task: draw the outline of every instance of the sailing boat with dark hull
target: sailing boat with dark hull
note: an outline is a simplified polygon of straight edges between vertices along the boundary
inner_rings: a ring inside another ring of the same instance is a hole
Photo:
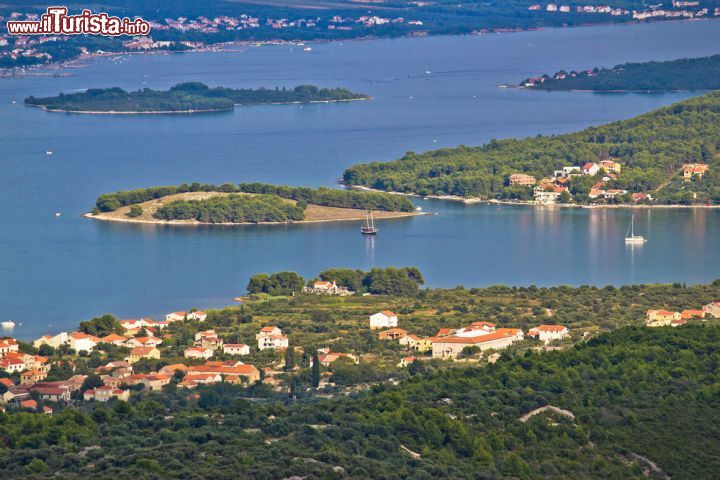
[[[365,225],[361,227],[361,233],[364,235],[376,235],[378,231],[374,224],[374,218],[371,210],[370,212],[366,212],[366,218]]]

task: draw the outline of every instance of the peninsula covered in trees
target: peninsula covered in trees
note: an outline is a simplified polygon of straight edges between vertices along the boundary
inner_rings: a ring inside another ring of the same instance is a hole
[[[146,88],[132,92],[128,92],[120,88],[90,89],[83,92],[68,94],[61,93],[54,97],[36,98],[32,96],[25,99],[25,105],[43,108],[48,111],[87,113],[120,114],[186,113],[228,111],[233,110],[235,105],[247,106],[252,105],[301,103],[322,103],[370,99],[367,95],[352,92],[343,88],[321,88],[311,85],[299,85],[292,89],[280,88],[236,89],[220,87],[211,88],[201,82],[189,82],[176,85],[165,92]]]
[[[368,210],[375,211],[376,218],[390,218],[415,215],[413,204],[405,197],[384,193],[334,189],[278,186],[258,183],[213,185],[194,183],[177,186],[153,187],[102,195],[97,199],[95,208],[89,216],[103,220],[154,223],[187,223],[222,224],[308,222],[350,220],[363,220]]]
[[[712,90],[720,89],[720,54],[701,58],[688,58],[659,62],[627,63],[610,68],[594,69],[577,72],[561,70],[551,76],[546,74],[541,77],[527,79],[520,84],[523,87],[544,90],[582,90],[611,92],[616,91],[646,91],[650,92],[673,91]]]
[[[426,195],[448,195],[500,200],[531,200],[539,188],[567,191],[568,202],[595,203],[602,201],[592,196],[598,193],[618,193],[609,203],[633,203],[633,194],[650,195],[656,204],[720,204],[720,92],[711,92],[632,118],[568,134],[491,141],[484,146],[448,148],[421,153],[409,152],[399,160],[356,165],[347,169],[343,176],[344,184],[363,186],[378,190]],[[515,174],[521,174],[529,180],[523,185],[513,184],[511,176]],[[601,172],[597,165],[607,161],[614,173]],[[560,178],[555,172],[564,168],[569,168],[567,178]]]

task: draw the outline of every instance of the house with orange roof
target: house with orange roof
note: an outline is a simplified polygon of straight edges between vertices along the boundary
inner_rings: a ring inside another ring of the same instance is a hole
[[[90,401],[94,400],[100,402],[107,402],[114,398],[125,401],[129,399],[130,392],[128,390],[124,390],[107,386],[103,386],[87,390],[82,394],[85,401]]]
[[[433,342],[432,353],[433,358],[455,358],[462,352],[465,347],[477,347],[482,351],[490,349],[499,349],[506,348],[515,342],[523,339],[524,337],[522,330],[514,328],[499,328],[492,332],[487,332],[473,336],[462,336],[454,335],[438,338]]]
[[[402,358],[398,365],[398,367],[403,368],[408,367],[408,366],[416,361],[416,358],[413,356],[410,356]]]
[[[5,355],[9,353],[18,352],[19,348],[18,342],[13,338],[5,338],[0,340],[0,357]]]
[[[218,383],[222,381],[222,376],[218,373],[201,373],[189,372],[184,378],[181,384],[187,382],[191,382],[196,385],[203,384],[207,384]]]
[[[681,319],[687,320],[690,319],[694,318],[698,318],[702,319],[705,318],[706,313],[704,310],[690,309],[686,309],[681,312]]]
[[[47,377],[48,373],[46,371],[34,370],[29,370],[20,374],[20,385],[31,385],[35,383],[43,380]]]
[[[100,340],[104,343],[109,343],[118,346],[123,346],[125,343],[127,339],[123,336],[113,333],[110,334],[104,337]]]
[[[13,373],[20,372],[26,369],[25,360],[7,355],[0,360],[0,369],[1,369],[8,373]]]
[[[581,169],[583,175],[595,175],[600,172],[600,167],[597,163],[588,162],[583,165]]]
[[[663,309],[658,309],[656,310],[647,310],[646,315],[646,326],[651,327],[669,326],[673,321],[677,321],[681,320],[681,313],[676,311],[670,311]]]
[[[173,312],[166,315],[165,319],[169,322],[179,321],[183,321],[186,319],[187,313],[188,312],[183,311],[179,311],[177,312]]]
[[[435,336],[437,337],[441,337],[451,335],[455,333],[457,329],[449,328],[440,328],[436,334]]]
[[[89,353],[93,351],[95,347],[102,340],[97,337],[81,332],[73,332],[67,336],[69,348],[77,353],[83,351]]]
[[[720,301],[715,301],[703,306],[703,310],[705,313],[710,315],[716,318],[720,318]]]
[[[223,353],[229,355],[250,355],[250,346],[240,343],[238,344],[223,344]]]
[[[415,347],[422,339],[416,335],[412,334],[409,334],[399,339],[399,344],[405,346],[409,348],[415,348]]]
[[[685,164],[682,166],[683,180],[689,180],[696,176],[702,178],[709,169],[709,165],[700,163],[692,163],[688,164]]]
[[[205,365],[193,366],[188,367],[187,375],[204,374],[217,374],[224,378],[225,376],[232,375],[244,378],[250,383],[253,383],[260,379],[260,372],[255,366],[238,362],[234,366],[224,364],[218,365],[210,364],[210,366],[208,361]]]
[[[383,331],[378,334],[378,338],[381,340],[397,340],[409,334],[406,330],[398,328],[393,328]]]
[[[525,174],[521,173],[516,173],[510,175],[508,179],[509,186],[532,186],[536,184],[536,178],[530,175]]]
[[[131,351],[129,356],[126,360],[131,364],[135,363],[144,358],[151,359],[160,359],[160,351],[155,347],[134,347]]]
[[[126,340],[125,344],[128,348],[143,347],[156,347],[162,343],[161,339],[154,337],[146,336],[144,337],[136,337],[130,338]]]
[[[621,174],[622,167],[620,163],[610,160],[602,160],[599,165],[601,170],[607,173]]]
[[[372,315],[369,317],[370,325],[370,329],[388,328],[397,327],[398,323],[398,319],[397,315],[393,311],[385,310]]]
[[[43,400],[52,401],[56,402],[59,401],[69,401],[71,397],[71,393],[69,389],[55,386],[32,386],[30,389],[31,394],[35,394],[39,398]]]
[[[208,359],[212,357],[215,352],[211,349],[200,347],[190,347],[184,350],[184,357],[188,358],[203,359]]]
[[[171,376],[160,373],[155,374],[150,374],[146,376],[142,381],[145,385],[146,389],[153,391],[158,391],[162,389],[166,385],[170,383]]]
[[[350,361],[355,364],[358,364],[359,362],[358,358],[354,355],[346,353],[340,353],[327,351],[327,353],[318,353],[318,359],[321,365],[328,367],[334,362],[342,358],[346,359]]]
[[[34,399],[30,399],[28,400],[24,400],[20,402],[20,408],[34,410],[37,408],[37,403]]]
[[[530,329],[527,334],[530,338],[536,338],[546,344],[554,340],[561,340],[569,336],[569,330],[567,327],[560,325],[542,325]]]
[[[6,387],[7,388],[13,387],[14,385],[13,381],[9,378],[0,378],[0,385],[2,385]]]
[[[203,322],[207,319],[207,314],[203,311],[197,310],[187,314],[187,319],[190,320],[196,321]]]
[[[289,345],[289,338],[283,335],[281,329],[275,326],[266,326],[261,328],[260,332],[256,336],[258,343],[258,349],[261,351],[267,349],[274,349],[287,348]]]

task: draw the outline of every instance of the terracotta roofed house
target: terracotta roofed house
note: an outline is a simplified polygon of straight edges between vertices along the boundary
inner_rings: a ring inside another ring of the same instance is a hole
[[[136,362],[143,358],[154,359],[160,359],[160,351],[155,347],[136,347],[131,350],[129,357],[125,360],[131,364]]]
[[[230,355],[250,355],[250,346],[243,344],[223,344],[223,353]]]
[[[199,358],[208,359],[212,357],[214,353],[212,349],[205,348],[201,347],[190,347],[184,350],[184,356],[187,358]]]
[[[716,318],[720,318],[720,301],[715,301],[703,306],[703,311],[712,316]]]
[[[664,310],[665,309],[659,309],[657,310],[648,310],[646,313],[646,325],[650,327],[669,326],[673,321],[677,321],[681,320],[681,314],[680,312]]]
[[[275,326],[266,326],[261,328],[260,332],[256,336],[258,343],[258,350],[272,349],[287,348],[289,345],[288,337],[283,335],[281,329]]]
[[[378,338],[381,340],[397,340],[409,334],[406,330],[398,328],[391,328],[393,329],[386,330],[378,334]]]
[[[541,325],[531,329],[527,332],[529,337],[536,338],[546,344],[554,340],[561,340],[569,336],[569,331],[567,327],[560,325]]]
[[[509,176],[509,186],[532,186],[536,184],[537,180],[533,176],[525,174],[520,173],[516,173]]]
[[[465,337],[454,335],[434,339],[432,351],[434,358],[455,358],[462,352],[465,347],[476,346],[481,350],[506,348],[515,342],[524,339],[522,330],[513,328],[501,328],[491,332],[487,332],[475,336]]]

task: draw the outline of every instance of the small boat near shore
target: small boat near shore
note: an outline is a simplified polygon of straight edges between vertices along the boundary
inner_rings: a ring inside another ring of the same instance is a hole
[[[366,220],[365,225],[361,227],[361,233],[364,235],[376,235],[378,231],[374,224],[374,218],[371,210],[366,216]]]

